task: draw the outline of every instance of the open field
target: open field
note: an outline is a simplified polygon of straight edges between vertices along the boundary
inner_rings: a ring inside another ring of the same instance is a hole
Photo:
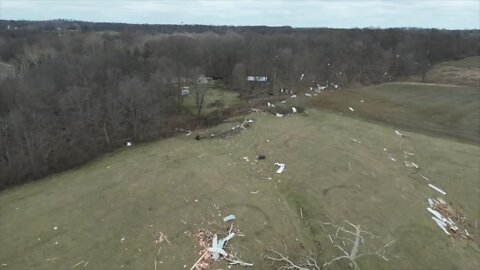
[[[371,243],[380,246],[391,240],[397,240],[386,252],[395,257],[387,262],[375,257],[364,257],[358,260],[361,269],[479,269],[480,265],[478,244],[449,238],[435,224],[426,210],[428,198],[440,195],[426,185],[431,182],[447,191],[446,200],[463,211],[474,235],[480,235],[480,228],[473,225],[480,216],[480,149],[478,145],[450,140],[449,128],[461,126],[460,137],[470,142],[478,129],[470,127],[475,119],[465,107],[478,110],[478,95],[470,88],[447,89],[467,97],[449,96],[453,105],[440,110],[444,88],[424,86],[425,92],[413,99],[409,86],[393,84],[364,89],[340,92],[344,99],[334,93],[317,97],[324,102],[327,98],[330,111],[308,110],[308,116],[296,115],[278,118],[266,113],[252,114],[253,126],[237,136],[226,139],[193,140],[193,136],[183,136],[123,149],[98,159],[80,168],[51,176],[41,181],[4,191],[0,195],[0,269],[72,269],[145,269],[154,269],[154,260],[158,261],[157,269],[189,269],[199,256],[195,233],[202,228],[224,228],[223,217],[229,214],[237,215],[236,224],[245,236],[232,239],[228,245],[237,251],[240,258],[255,264],[254,269],[270,269],[271,263],[264,258],[268,249],[276,249],[296,259],[311,252],[322,263],[340,254],[331,244],[323,222],[348,220],[381,237]],[[163,243],[159,254],[154,244],[153,232],[166,233],[171,244]],[[203,132],[218,133],[231,127],[234,123],[227,123]],[[403,164],[407,158],[421,166],[416,173]],[[284,162],[287,168],[283,174],[275,174],[275,162]],[[227,269],[223,262],[213,265],[212,269]],[[426,135],[431,132],[446,134],[445,138]],[[266,160],[256,161],[257,154],[266,154]],[[396,136],[393,129],[399,129],[406,137]],[[331,269],[344,269],[344,264],[334,264]],[[347,112],[359,117],[344,117]],[[348,111],[348,106],[355,107],[355,112]],[[444,118],[441,122],[430,115]],[[404,151],[416,154],[407,157]],[[368,109],[379,108],[377,113]],[[244,269],[234,265],[231,269]],[[386,122],[395,126],[379,124]]]
[[[225,89],[221,83],[210,82],[207,86],[207,88],[204,100],[204,105],[201,112],[202,116],[208,115],[216,110],[221,110],[232,107],[241,103],[238,92],[229,91]],[[195,86],[191,86],[191,95],[185,97],[183,105],[185,111],[191,114],[196,115],[198,111],[196,104],[195,90]]]
[[[474,57],[469,57],[459,60],[453,61],[443,62],[432,67],[427,73],[425,79],[426,82],[448,83],[462,85],[469,85],[479,87],[480,85],[480,56],[472,56]]]
[[[340,92],[329,92],[315,100],[314,104],[318,107],[342,113],[355,118],[386,124],[396,128],[400,128],[423,133],[430,135],[444,137],[467,142],[480,143],[480,89],[475,87],[414,83],[389,83],[375,86],[345,90]],[[351,113],[347,107],[355,108],[355,112]]]

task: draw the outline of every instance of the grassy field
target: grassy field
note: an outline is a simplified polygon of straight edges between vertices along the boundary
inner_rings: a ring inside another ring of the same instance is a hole
[[[241,103],[238,92],[230,91],[226,90],[222,84],[217,82],[210,82],[207,86],[206,92],[204,100],[204,105],[201,112],[201,116],[205,116],[217,110],[221,110],[233,107]],[[198,111],[196,104],[195,91],[195,87],[191,86],[191,95],[185,97],[183,104],[184,110],[188,113],[196,115]]]
[[[413,83],[391,83],[367,87],[346,90],[339,92],[329,92],[315,100],[314,104],[319,107],[344,114],[348,116],[384,124],[397,128],[405,129],[430,135],[444,137],[471,143],[480,143],[480,137],[480,89],[475,87]],[[348,107],[354,108],[355,112],[351,113]]]
[[[474,86],[478,88],[480,85],[480,56],[472,56],[459,60],[453,61],[443,62],[432,67],[432,69],[427,72],[425,79],[426,82],[444,83],[463,85],[467,85]]]
[[[445,199],[461,209],[471,224],[480,218],[480,150],[478,145],[425,135],[422,127],[430,116],[407,118],[417,124],[409,124],[393,113],[402,110],[422,110],[427,104],[426,92],[423,101],[413,99],[406,85],[387,85],[343,93],[347,103],[334,110],[308,110],[308,116],[294,115],[278,118],[266,113],[252,114],[255,124],[245,132],[227,139],[214,138],[197,141],[190,135],[126,148],[105,156],[77,169],[54,175],[40,181],[4,191],[0,195],[0,269],[153,269],[157,258],[157,269],[189,269],[199,256],[195,233],[202,228],[218,229],[227,227],[221,219],[230,213],[237,216],[236,224],[245,236],[233,238],[228,245],[237,251],[239,257],[256,265],[252,269],[271,269],[271,263],[263,258],[269,249],[275,249],[289,255],[294,260],[310,253],[321,263],[341,254],[330,243],[328,235],[334,233],[321,224],[328,221],[341,222],[346,219],[381,237],[370,242],[377,247],[391,240],[397,240],[386,252],[395,257],[388,262],[375,257],[364,257],[358,260],[361,269],[480,269],[480,250],[477,244],[449,238],[435,225],[426,209],[427,198],[440,195],[427,186],[424,176],[448,192]],[[367,104],[379,108],[379,115],[394,104],[391,118],[372,122],[363,120],[375,114],[367,110]],[[160,231],[166,234],[171,244],[163,243],[160,254],[154,244],[153,234]],[[420,171],[414,172],[403,164],[406,158],[420,164]],[[203,132],[217,133],[229,129],[235,123],[227,123]],[[435,101],[444,88],[424,87]],[[466,94],[476,110],[473,90],[451,88]],[[283,174],[275,174],[275,162],[284,162],[287,168]],[[459,104],[444,108],[469,115]],[[318,99],[340,99],[332,94],[319,96]],[[432,122],[437,131],[451,127]],[[211,269],[227,269],[225,263],[217,263]],[[472,225],[471,234],[480,235],[480,229]],[[345,265],[335,263],[331,269],[345,269]],[[266,160],[256,161],[257,154],[266,154]],[[393,129],[399,129],[406,137],[396,136]],[[464,102],[459,98],[452,95],[452,102]],[[344,110],[349,106],[355,107],[355,112]],[[412,152],[414,156],[404,156],[404,151]],[[382,125],[385,120],[395,126]],[[359,117],[346,117],[348,113]],[[244,269],[234,265],[231,269]]]

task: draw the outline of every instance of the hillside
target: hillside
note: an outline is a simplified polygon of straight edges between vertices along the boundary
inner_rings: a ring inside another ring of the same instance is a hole
[[[279,250],[297,261],[300,256],[312,254],[321,263],[341,254],[331,245],[328,235],[335,234],[322,223],[349,221],[381,237],[366,240],[377,248],[391,240],[396,240],[386,251],[393,259],[385,262],[375,255],[358,259],[360,269],[476,269],[480,268],[479,249],[477,243],[450,238],[437,227],[426,210],[428,198],[439,197],[439,193],[427,186],[430,182],[448,192],[444,199],[462,211],[470,225],[470,234],[480,235],[480,228],[474,226],[480,211],[480,157],[478,145],[430,135],[421,127],[427,118],[410,117],[408,130],[398,127],[406,124],[392,115],[384,122],[370,119],[375,114],[358,104],[344,102],[345,111],[308,109],[307,116],[299,114],[278,118],[266,113],[248,115],[256,121],[245,131],[235,136],[215,137],[198,141],[187,135],[122,149],[93,161],[82,167],[0,193],[0,232],[0,264],[7,269],[154,269],[157,262],[157,269],[189,269],[200,255],[195,235],[199,229],[222,230],[229,227],[221,219],[228,214],[236,214],[235,224],[244,236],[236,236],[228,244],[243,260],[254,263],[253,269],[270,269],[272,263],[264,258],[269,249]],[[417,108],[426,102],[411,98],[411,93],[400,85],[387,85],[365,90],[338,92],[352,101],[365,92],[364,103],[374,102],[380,116],[396,100],[397,110]],[[444,109],[452,111],[473,95],[471,89],[455,92],[466,97],[451,100],[456,104]],[[234,121],[201,132],[205,134],[219,134],[232,128]],[[171,244],[163,243],[160,250],[154,243],[154,233],[163,232]],[[440,89],[423,86],[433,99],[432,106],[440,106],[439,98],[431,93]],[[450,126],[433,121],[434,128],[446,133]],[[407,160],[415,161],[421,168],[415,171],[405,166]],[[285,171],[277,175],[275,162],[286,163]],[[451,115],[464,114],[469,120],[468,111],[460,108]],[[334,94],[321,94],[316,99],[333,99]],[[213,269],[226,269],[225,261],[214,265]],[[343,269],[344,264],[332,264],[331,269]],[[258,154],[265,154],[266,160],[255,160]],[[478,103],[471,103],[472,109],[478,109]],[[446,121],[449,115],[437,114]],[[394,134],[398,128],[404,137]],[[423,116],[422,110],[412,112]],[[234,265],[231,269],[244,269]]]
[[[480,85],[480,56],[473,56],[454,61],[443,62],[433,66],[427,73],[425,77],[425,82],[446,83],[450,84],[467,85],[474,86],[478,88]]]

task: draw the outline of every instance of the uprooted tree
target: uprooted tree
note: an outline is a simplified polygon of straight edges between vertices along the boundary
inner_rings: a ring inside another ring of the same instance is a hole
[[[388,261],[395,257],[387,255],[387,248],[391,246],[396,240],[393,240],[378,246],[374,245],[373,240],[383,242],[382,238],[370,232],[361,229],[361,225],[355,225],[345,219],[344,225],[340,225],[329,222],[323,223],[326,231],[332,231],[327,235],[332,245],[337,249],[338,255],[321,264],[312,256],[305,256],[300,260],[295,262],[285,255],[275,250],[269,250],[273,255],[267,255],[266,259],[270,260],[277,266],[276,270],[315,270],[326,269],[335,265],[336,263],[345,262],[350,269],[359,270],[360,268],[357,262],[361,257],[374,256],[383,260]]]

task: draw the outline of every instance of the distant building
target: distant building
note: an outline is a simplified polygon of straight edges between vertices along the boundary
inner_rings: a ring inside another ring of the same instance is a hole
[[[265,84],[268,80],[268,77],[266,76],[247,76],[247,81],[252,82],[265,82]]]
[[[181,89],[181,94],[182,96],[186,96],[190,95],[190,88],[186,86],[183,86]]]
[[[197,83],[200,84],[207,84],[209,80],[208,79],[206,76],[202,75],[200,75],[197,80]]]

